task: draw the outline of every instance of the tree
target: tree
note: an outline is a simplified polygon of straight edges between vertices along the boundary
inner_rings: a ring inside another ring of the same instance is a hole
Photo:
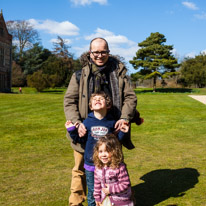
[[[12,63],[12,86],[18,87],[20,86],[24,86],[26,83],[26,78],[23,72],[22,71],[21,67],[17,64],[16,63],[14,60]]]
[[[57,38],[57,42],[54,43],[54,50],[53,52],[57,58],[55,63],[53,60],[53,64],[58,64],[58,71],[52,74],[60,75],[60,77],[55,79],[61,79],[61,86],[63,86],[67,85],[70,79],[72,74],[74,71],[74,67],[73,62],[74,64],[73,55],[67,50],[71,47],[67,45],[67,41],[58,36]],[[54,61],[54,58],[53,59]],[[51,67],[51,64],[50,65]]]
[[[176,68],[180,66],[179,65],[176,58],[172,55],[173,46],[169,45],[165,45],[166,39],[164,35],[157,32],[155,33],[151,33],[151,35],[145,40],[138,44],[139,47],[142,47],[136,52],[136,56],[132,60],[128,61],[133,65],[134,69],[140,69],[139,73],[140,77],[144,76],[144,79],[153,79],[153,91],[155,91],[156,87],[156,82],[157,78],[163,78],[161,79],[167,78],[173,75],[176,75]]]
[[[201,88],[206,86],[206,54],[201,54],[193,58],[188,58],[183,61],[180,68],[181,77],[179,80],[179,82],[183,84],[185,86],[190,86],[194,83],[197,87]]]
[[[35,72],[31,75],[28,75],[27,78],[27,83],[29,87],[33,87],[37,89],[38,92],[41,92],[43,89],[51,87],[50,86],[49,79],[49,75],[45,74],[40,70],[39,70]]]
[[[60,86],[64,86],[65,85],[65,81],[67,78],[68,72],[68,68],[66,64],[64,64],[62,59],[57,57],[58,56],[52,55],[46,60],[42,66],[42,70],[44,74],[48,74],[50,77],[52,87]]]
[[[25,75],[32,74],[36,71],[41,70],[44,63],[52,54],[49,50],[42,47],[39,43],[35,43],[32,48],[24,52],[24,55],[20,62],[21,66],[23,69]]]
[[[20,58],[23,56],[23,52],[25,48],[27,48],[31,47],[34,43],[39,41],[39,37],[38,33],[28,21],[22,20],[24,21],[8,21],[6,22],[7,28],[9,32],[13,37],[13,42],[16,42],[18,46],[19,50]]]
[[[57,36],[57,41],[53,43],[54,47],[54,49],[53,53],[58,57],[62,58],[66,60],[70,60],[68,59],[73,58],[73,55],[68,51],[69,47],[70,49],[71,47],[67,45],[67,41],[63,39],[59,36]]]

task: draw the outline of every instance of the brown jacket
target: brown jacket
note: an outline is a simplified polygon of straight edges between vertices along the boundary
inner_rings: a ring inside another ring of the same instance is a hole
[[[82,68],[81,75],[79,82],[77,82],[76,75],[76,73],[73,74],[64,97],[64,110],[66,118],[66,120],[71,120],[73,123],[78,122],[82,122],[88,115],[88,111],[89,107],[88,102],[88,80],[90,72],[90,62],[88,61],[86,65]],[[136,108],[137,103],[137,99],[136,95],[132,89],[131,88],[127,78],[126,73],[127,71],[125,66],[120,62],[118,62],[117,75],[118,75],[119,87],[119,94],[121,110],[121,118],[131,121],[134,115]],[[72,148],[80,152],[84,152],[84,147],[77,143],[73,145],[72,140],[71,143]],[[69,137],[68,138],[71,140],[71,138]],[[113,58],[115,57],[111,57],[109,58]],[[69,136],[68,134],[66,135]]]

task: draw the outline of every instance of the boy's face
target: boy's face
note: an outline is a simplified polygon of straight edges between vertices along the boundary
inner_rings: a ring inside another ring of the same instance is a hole
[[[104,97],[97,95],[98,96],[94,96],[91,101],[91,110],[98,111],[98,110],[107,109],[106,105],[106,101]]]

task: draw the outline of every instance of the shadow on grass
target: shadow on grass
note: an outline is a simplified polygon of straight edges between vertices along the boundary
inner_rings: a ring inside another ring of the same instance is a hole
[[[187,88],[157,88],[156,91],[157,94],[158,92],[161,93],[190,93],[194,90]],[[136,94],[143,93],[153,93],[153,89],[138,89],[134,90]]]
[[[155,170],[148,173],[141,177],[140,179],[144,181],[144,182],[132,187],[135,197],[137,206],[152,206],[157,204],[171,197],[177,197],[184,196],[185,192],[190,189],[194,187],[194,185],[198,183],[198,178],[199,174],[197,170],[192,168],[183,168],[179,169],[171,170],[169,169]]]

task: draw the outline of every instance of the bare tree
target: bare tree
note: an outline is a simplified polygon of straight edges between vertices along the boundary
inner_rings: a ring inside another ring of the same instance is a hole
[[[57,37],[57,41],[53,43],[54,47],[54,51],[53,52],[56,56],[67,60],[73,57],[73,55],[68,51],[69,47],[70,49],[71,47],[67,45],[67,41],[59,36]]]
[[[19,52],[21,58],[23,56],[23,52],[25,48],[29,48],[35,43],[39,41],[39,37],[38,33],[28,21],[22,20],[24,21],[10,21],[6,22],[7,27],[9,32],[13,37],[13,41],[15,42],[15,40],[18,47],[19,47]]]

